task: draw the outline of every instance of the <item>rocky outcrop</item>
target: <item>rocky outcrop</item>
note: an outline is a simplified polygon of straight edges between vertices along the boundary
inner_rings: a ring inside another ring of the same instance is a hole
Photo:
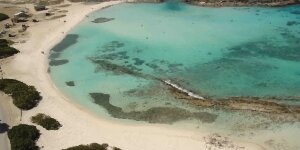
[[[165,85],[168,85],[171,92],[176,98],[186,100],[190,103],[197,106],[204,107],[210,107],[229,110],[250,111],[263,113],[282,114],[290,114],[294,115],[297,114],[299,118],[297,119],[300,119],[300,106],[298,105],[291,105],[280,103],[278,101],[282,98],[272,97],[232,97],[224,99],[214,99],[206,97],[202,98],[199,98],[191,96],[179,89],[172,86],[168,84]],[[299,100],[300,98],[299,97],[292,97],[286,99],[290,99]]]

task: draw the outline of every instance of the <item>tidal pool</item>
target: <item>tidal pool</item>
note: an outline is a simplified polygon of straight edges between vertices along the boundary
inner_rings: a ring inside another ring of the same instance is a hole
[[[299,5],[279,8],[238,7],[234,8],[207,8],[192,6],[180,3],[162,3],[160,4],[122,4],[92,13],[68,34],[64,40],[52,49],[49,58],[49,71],[54,82],[68,97],[103,117],[109,117],[153,123],[171,124],[201,130],[216,132],[221,132],[225,135],[236,137],[257,143],[268,149],[280,149],[295,150],[300,149],[300,145],[297,141],[300,134],[299,111],[281,114],[263,113],[249,110],[245,111],[231,110],[228,103],[225,108],[220,108],[197,106],[177,97],[168,86],[160,81],[169,80],[200,96],[218,101],[235,97],[254,97],[259,100],[267,99],[283,105],[288,105],[287,110],[292,106],[298,107],[300,103],[300,24]]]

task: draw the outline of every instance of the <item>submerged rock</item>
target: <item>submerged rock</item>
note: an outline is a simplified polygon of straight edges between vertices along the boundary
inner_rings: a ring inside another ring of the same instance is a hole
[[[112,117],[123,119],[130,119],[138,121],[145,121],[151,123],[158,123],[171,124],[178,121],[190,119],[196,119],[206,123],[211,123],[215,121],[217,117],[217,115],[205,112],[191,112],[187,110],[175,107],[154,107],[144,111],[136,111],[124,112],[122,108],[113,105],[109,103],[110,96],[109,94],[99,93],[89,93],[92,98],[94,103],[105,108]]]
[[[124,47],[125,45],[125,44],[118,41],[112,41],[102,46],[100,50],[102,52],[112,52],[118,50],[120,48]]]
[[[71,46],[75,44],[75,42],[76,44],[79,37],[79,35],[75,34],[68,34],[62,41],[53,48],[52,47],[52,51],[57,52],[61,52]]]
[[[54,60],[52,59],[49,63],[50,66],[56,66],[63,65],[69,62],[69,60],[65,59],[58,60]]]
[[[60,54],[61,53],[53,52],[49,55],[49,59],[55,59],[59,58]]]
[[[108,22],[114,20],[114,18],[110,18],[100,17],[101,18],[97,18],[90,22],[97,23],[101,23]]]
[[[290,12],[291,14],[300,15],[300,11],[299,10],[295,10]]]
[[[107,60],[97,59],[98,58],[89,57],[88,59],[97,66],[95,72],[99,72],[97,71],[102,70],[109,71],[116,74],[126,74],[142,78],[153,78],[152,76],[140,73],[138,68],[135,67],[131,65],[126,66],[122,66],[117,64],[115,64]]]
[[[75,82],[73,81],[67,81],[69,82],[65,82],[67,86],[75,86]]]
[[[296,21],[288,21],[287,24],[287,26],[299,25],[300,23]]]
[[[228,49],[229,52],[226,55],[229,57],[237,57],[241,58],[254,57],[271,57],[284,60],[296,61],[300,61],[300,53],[299,49],[300,45],[299,40],[300,42],[300,37],[297,36],[289,31],[283,29],[283,33],[281,35],[288,45],[284,44],[279,45],[277,40],[267,40],[261,41],[249,42],[229,48]],[[290,22],[289,25],[294,24],[294,22]]]
[[[183,92],[171,86],[170,85],[170,90],[175,97],[179,99],[184,99],[197,106],[219,108],[229,110],[251,111],[256,112],[272,114],[289,114],[293,115],[297,114],[300,115],[300,106],[296,105],[291,105],[283,104],[276,102],[280,98],[274,97],[263,97],[265,98],[257,97],[232,97],[224,99],[218,99],[216,100],[208,98],[202,99],[197,98],[190,96]],[[295,97],[289,99],[295,99],[299,100],[299,98]],[[296,119],[300,120],[300,116],[297,116],[299,117],[294,119]]]
[[[143,64],[144,64],[145,60],[142,60],[138,58],[133,58],[134,62],[135,60],[134,65],[139,66]]]

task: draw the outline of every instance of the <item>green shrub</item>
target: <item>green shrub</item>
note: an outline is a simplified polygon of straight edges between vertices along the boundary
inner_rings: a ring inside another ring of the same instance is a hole
[[[38,139],[40,135],[40,133],[39,131],[35,126],[23,124],[21,124],[11,128],[8,132],[8,136],[11,144],[11,150],[38,150],[39,148],[40,147],[36,146],[36,142]]]
[[[1,13],[0,14],[0,21],[2,21],[8,19],[10,17],[8,15]]]
[[[62,125],[55,119],[47,115],[39,113],[40,114],[38,114],[35,116],[31,117],[31,120],[32,122],[37,124],[48,130],[58,130]]]
[[[104,143],[105,144],[91,143],[93,144],[84,145],[80,145],[72,147],[65,149],[62,150],[107,150],[109,146],[108,144]],[[114,150],[122,150],[119,148],[113,147]]]
[[[28,110],[31,109],[36,106],[41,99],[41,97],[39,93],[33,86],[29,86],[22,82],[12,79],[0,79],[0,90],[7,94],[8,94],[12,96],[14,105],[19,108],[24,110]]]
[[[9,46],[10,44],[10,42],[8,40],[4,39],[0,39],[0,59],[3,58],[11,56],[17,53],[19,53],[19,52],[18,50],[14,48]]]

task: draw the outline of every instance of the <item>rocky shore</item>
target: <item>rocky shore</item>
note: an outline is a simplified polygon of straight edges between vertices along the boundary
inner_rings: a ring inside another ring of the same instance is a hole
[[[296,105],[292,105],[282,104],[278,102],[278,98],[274,97],[267,97],[263,98],[259,97],[232,97],[224,99],[215,99],[204,97],[206,98],[199,98],[188,95],[187,93],[175,87],[168,84],[165,84],[169,86],[169,89],[173,95],[177,98],[186,100],[190,103],[197,106],[206,107],[212,107],[220,109],[232,110],[247,111],[251,111],[263,113],[278,114],[289,114],[293,115],[298,114],[300,113],[300,106]],[[296,118],[300,119],[300,118],[299,114]],[[297,97],[293,98],[296,99],[300,99]]]

